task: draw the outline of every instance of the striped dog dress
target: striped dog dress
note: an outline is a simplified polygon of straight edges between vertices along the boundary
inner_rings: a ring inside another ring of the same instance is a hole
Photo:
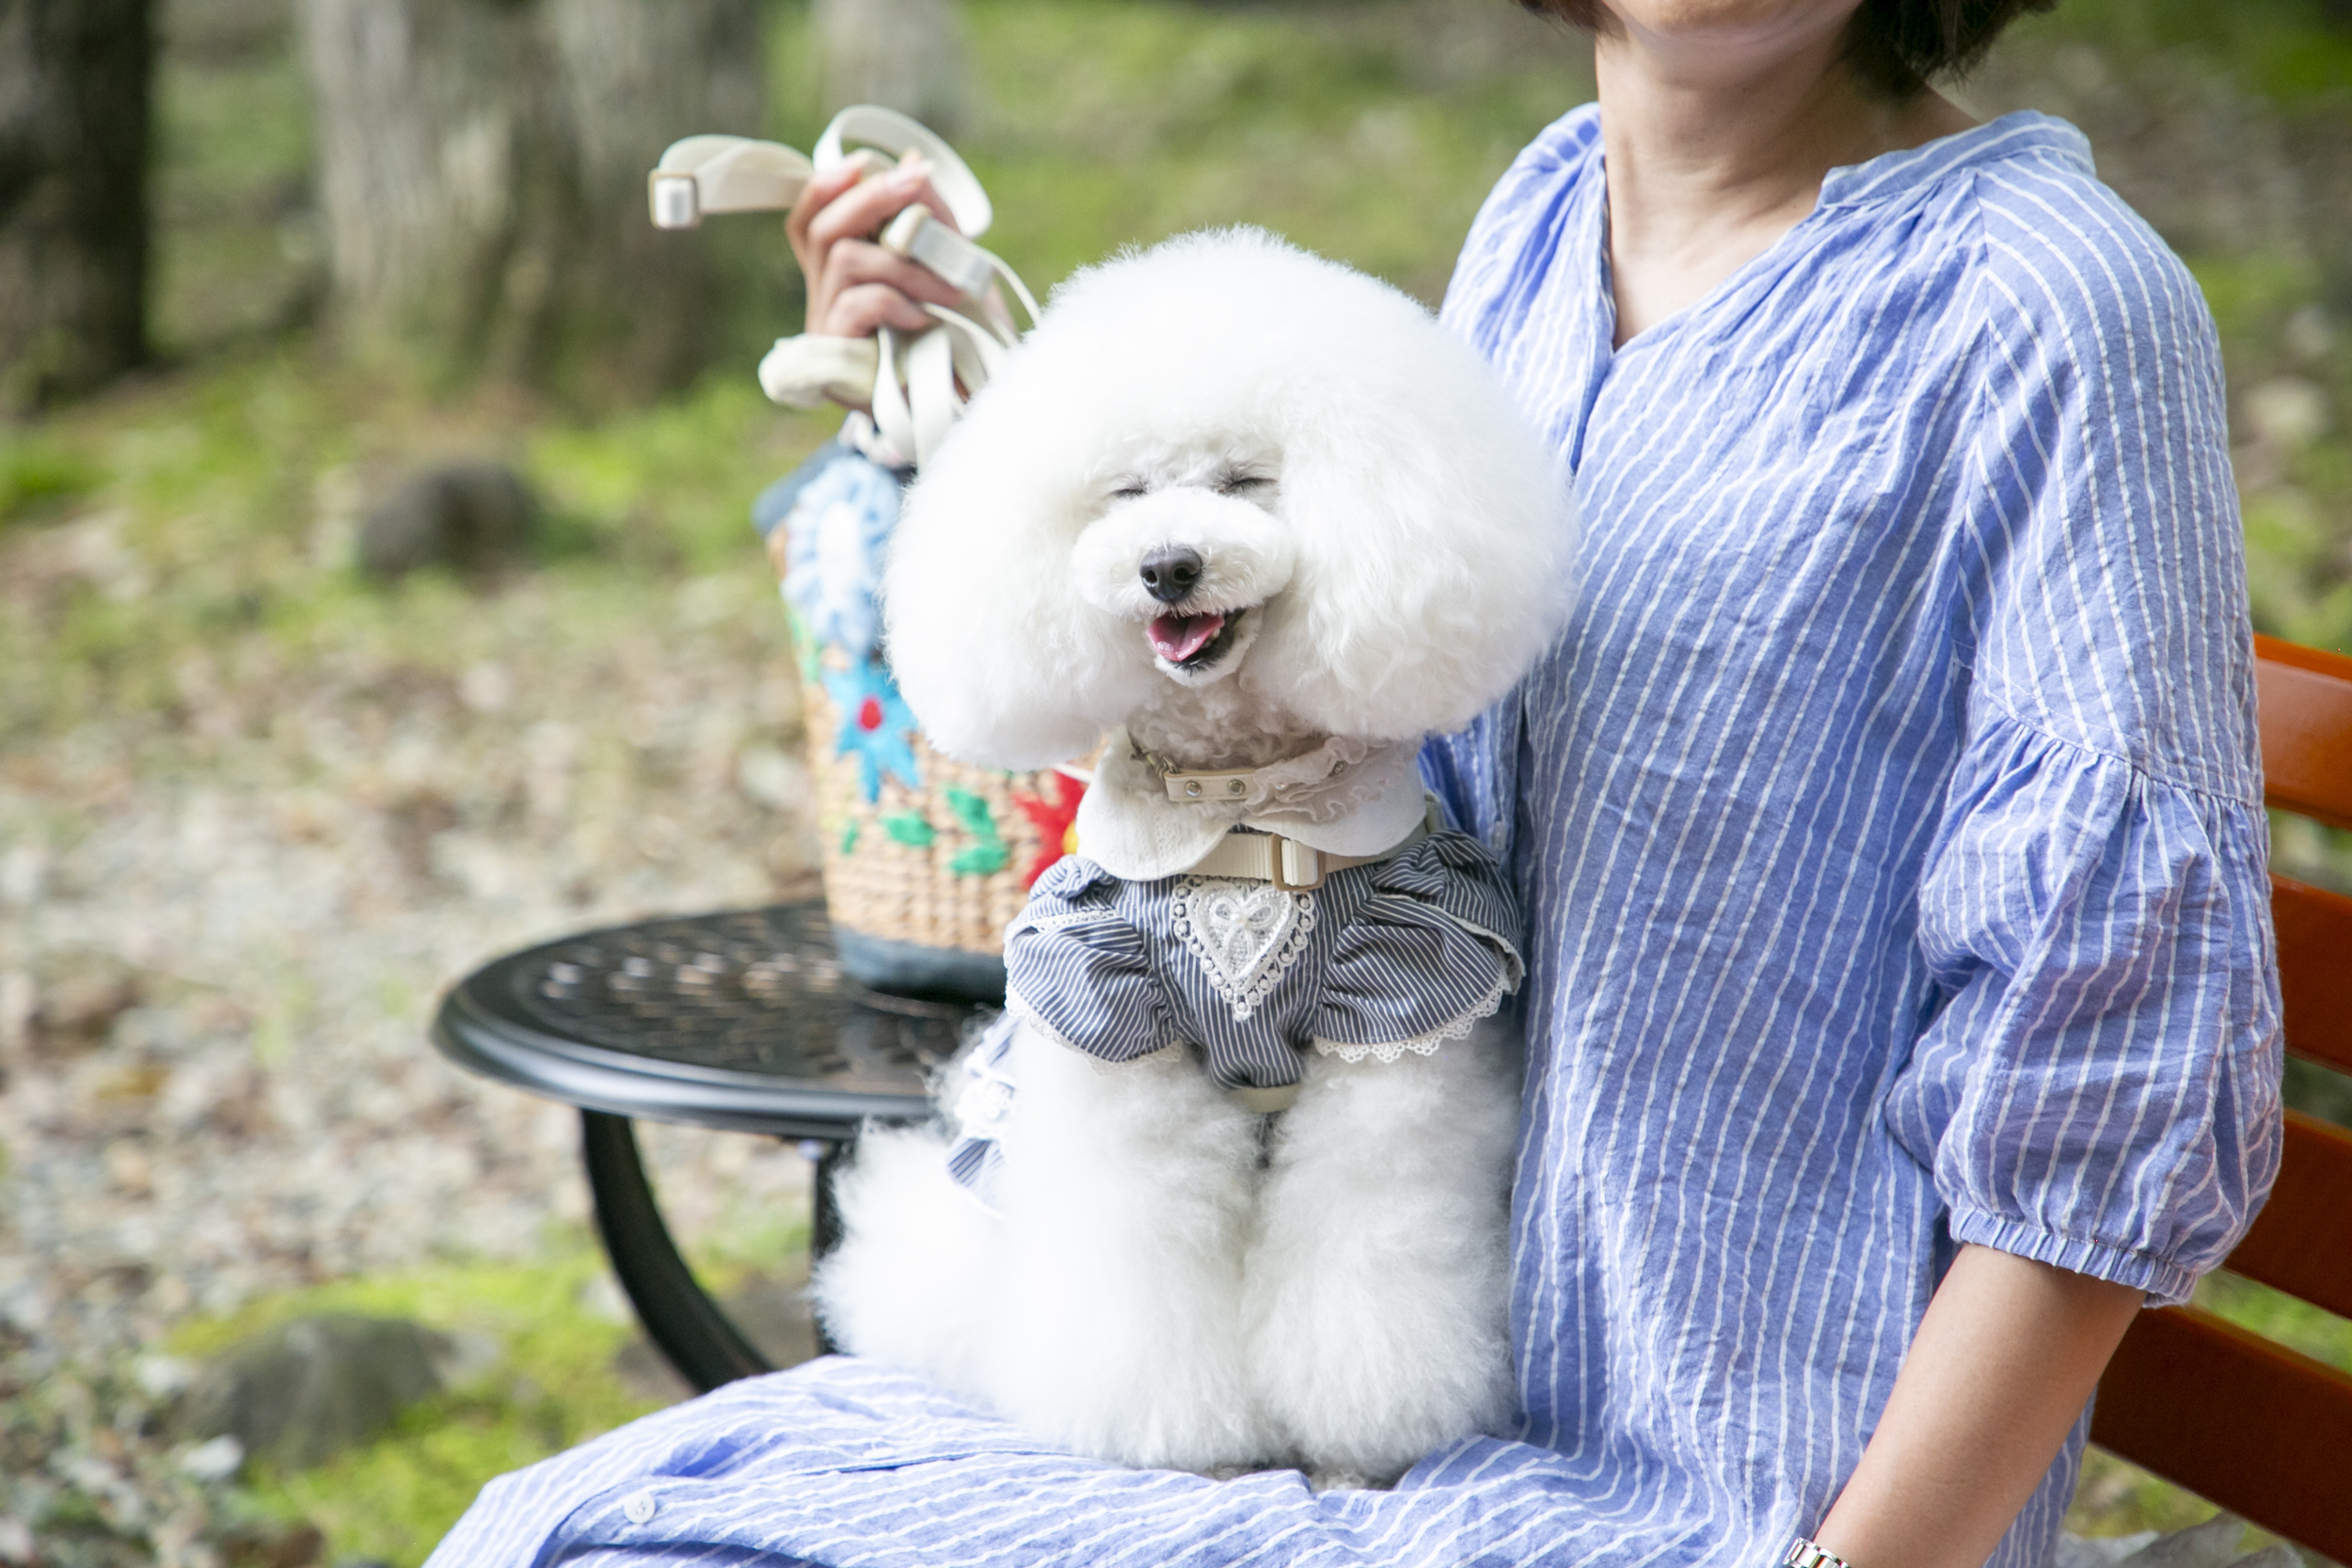
[[[1447,828],[1429,829],[1410,757],[1358,747],[1358,784],[1344,798],[1329,787],[1339,756],[1317,754],[1305,787],[1268,786],[1248,804],[1185,803],[1116,736],[1079,816],[1079,850],[1048,869],[1007,933],[1008,1009],[975,1048],[954,1112],[959,1133],[948,1158],[955,1178],[981,1194],[1016,1092],[1009,1066],[1014,1025],[1025,1022],[1072,1048],[1114,1064],[1189,1049],[1214,1081],[1259,1109],[1279,1109],[1300,1082],[1310,1051],[1352,1062],[1431,1053],[1495,1011],[1522,977],[1517,910],[1500,864],[1477,839]],[[1311,889],[1192,871],[1224,836],[1234,833],[1324,840],[1315,849],[1377,857],[1329,871]]]

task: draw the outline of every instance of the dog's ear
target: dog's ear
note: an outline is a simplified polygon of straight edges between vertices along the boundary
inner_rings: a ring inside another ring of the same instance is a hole
[[[1134,658],[1118,658],[1110,623],[1079,597],[1069,556],[1086,517],[1088,475],[1073,471],[1070,451],[1046,438],[1057,427],[1052,414],[1019,387],[992,386],[974,404],[908,493],[890,546],[883,584],[884,638],[894,675],[928,737],[945,752],[981,765],[1019,769],[1047,767],[1083,754],[1139,700]]]
[[[1566,473],[1512,407],[1486,364],[1410,302],[1375,285],[1355,292],[1346,325],[1315,333],[1316,382],[1288,403],[1282,512],[1299,538],[1298,569],[1279,616],[1270,619],[1253,661],[1263,677],[1287,683],[1282,697],[1295,713],[1331,732],[1402,739],[1463,726],[1508,689],[1555,635],[1569,602],[1565,578],[1576,533]]]

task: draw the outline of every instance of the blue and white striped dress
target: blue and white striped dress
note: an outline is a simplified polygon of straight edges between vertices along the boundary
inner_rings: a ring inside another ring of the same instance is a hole
[[[1823,1513],[1859,1455],[1931,1292],[1958,1243],[1981,1243],[2180,1299],[2242,1232],[2275,1169],[2280,1058],[2241,556],[2214,333],[2190,277],[2092,173],[2078,134],[2031,114],[1829,174],[1815,213],[1697,305],[1613,351],[1597,116],[1587,108],[1556,123],[1515,163],[1476,222],[1445,309],[1571,461],[1585,532],[1575,621],[1518,696],[1423,759],[1456,816],[1513,866],[1527,918],[1529,1072],[1513,1224],[1521,1422],[1431,1456],[1393,1492],[1313,1494],[1287,1472],[1220,1482],[1071,1460],[899,1373],[843,1359],[734,1386],[492,1484],[435,1565],[808,1560],[837,1564],[1765,1564]],[[2076,1464],[2069,1449],[1993,1561],[2032,1568],[2052,1540]]]

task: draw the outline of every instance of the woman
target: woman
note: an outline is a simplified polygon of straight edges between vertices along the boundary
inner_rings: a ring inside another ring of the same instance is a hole
[[[1530,925],[1529,1084],[1513,1220],[1522,1429],[1432,1455],[1393,1492],[1310,1495],[1287,1474],[1228,1481],[1100,1469],[1048,1454],[909,1379],[849,1361],[740,1385],[493,1485],[436,1560],[509,1561],[549,1544],[630,1562],[707,1553],[836,1561],[1771,1563],[1797,1538],[1858,1568],[2035,1568],[2068,1501],[2095,1379],[2138,1306],[2180,1300],[2245,1229],[2277,1163],[2279,1042],[2238,531],[2211,324],[2184,269],[2093,176],[2079,135],[2038,115],[1976,125],[1923,82],[1984,47],[2015,0],[1561,0],[1596,36],[1599,104],[1552,125],[1506,174],[1473,228],[1445,309],[1570,460],[1585,531],[1576,619],[1521,694],[1425,760],[1453,811],[1515,865]],[[923,191],[918,171],[855,188],[819,182],[794,216],[816,330],[853,334],[909,314],[935,286],[863,238]]]

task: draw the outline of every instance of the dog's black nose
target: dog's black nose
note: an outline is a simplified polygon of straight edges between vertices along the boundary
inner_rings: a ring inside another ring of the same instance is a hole
[[[1149,594],[1165,604],[1178,603],[1191,593],[1202,576],[1203,562],[1196,551],[1181,546],[1163,546],[1144,558],[1140,564],[1139,575]]]

